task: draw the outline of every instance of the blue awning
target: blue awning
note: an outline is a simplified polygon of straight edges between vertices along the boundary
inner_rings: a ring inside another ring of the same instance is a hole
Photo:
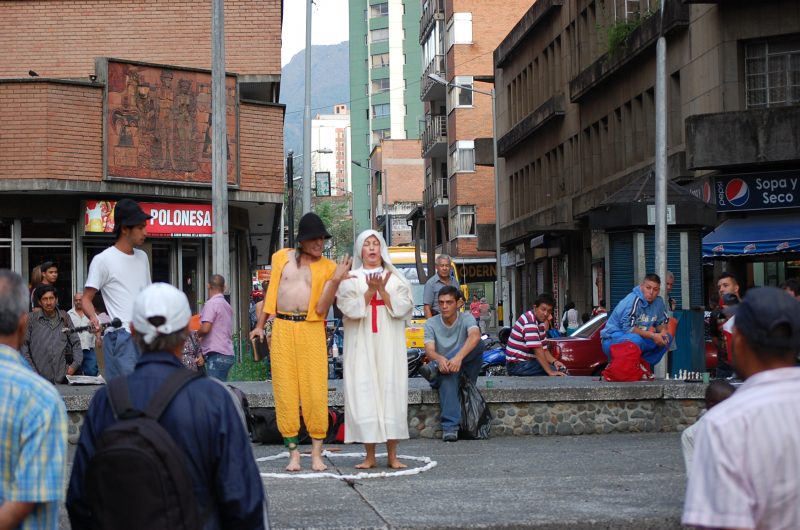
[[[731,256],[741,256],[790,252],[800,252],[800,214],[792,215],[764,215],[738,219],[730,219],[725,221],[714,230],[703,238],[703,257],[707,258]]]

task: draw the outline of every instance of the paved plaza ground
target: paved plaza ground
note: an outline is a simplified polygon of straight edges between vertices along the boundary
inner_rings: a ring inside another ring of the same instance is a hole
[[[332,479],[265,478],[269,501],[272,528],[363,529],[381,528],[414,529],[452,528],[621,529],[678,529],[685,488],[685,474],[680,448],[680,435],[675,433],[544,437],[530,436],[444,443],[438,440],[418,439],[400,444],[400,454],[429,457],[438,463],[436,467],[417,475],[348,481]],[[354,474],[357,458],[332,456],[328,460],[329,470],[342,474]],[[281,473],[286,460],[261,462],[262,472]],[[255,456],[278,455],[283,447],[255,445]],[[360,452],[361,445],[330,445],[344,453]],[[308,468],[309,459],[304,458],[302,463]],[[70,528],[62,518],[62,528]],[[409,460],[409,465],[423,465]]]

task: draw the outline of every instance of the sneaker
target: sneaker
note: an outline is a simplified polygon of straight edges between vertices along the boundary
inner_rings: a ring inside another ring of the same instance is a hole
[[[438,363],[434,361],[426,364],[422,364],[418,370],[420,375],[429,382],[433,382],[439,374],[438,367]]]
[[[457,442],[458,440],[458,434],[455,432],[445,432],[443,435],[443,441],[446,442]]]

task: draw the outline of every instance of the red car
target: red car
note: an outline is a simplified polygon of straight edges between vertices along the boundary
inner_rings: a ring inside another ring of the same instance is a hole
[[[608,362],[606,355],[602,352],[600,334],[605,325],[608,315],[604,313],[594,317],[579,327],[570,337],[549,338],[545,341],[552,355],[566,366],[570,375],[583,376],[599,376]]]

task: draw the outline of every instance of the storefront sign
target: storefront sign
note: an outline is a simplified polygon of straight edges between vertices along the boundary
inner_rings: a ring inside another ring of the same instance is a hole
[[[666,210],[666,225],[676,225],[676,212],[674,204],[668,204]],[[656,225],[656,205],[647,205],[647,211],[648,225]]]
[[[153,218],[147,221],[147,236],[156,237],[209,237],[213,234],[212,223],[212,210],[211,205],[203,204],[187,204],[155,203],[139,202],[141,208]],[[85,218],[84,229],[85,233],[110,233],[114,231],[114,221],[113,212],[116,201],[94,200],[87,200],[85,208]]]
[[[800,207],[800,171],[783,171],[766,173],[717,176],[715,180],[715,200],[718,212],[777,209]]]
[[[256,281],[260,284],[265,281],[269,282],[271,274],[271,269],[256,269]]]
[[[457,264],[459,274],[463,282],[469,283],[476,282],[491,282],[496,280],[496,267],[494,263],[469,263],[465,264]]]

